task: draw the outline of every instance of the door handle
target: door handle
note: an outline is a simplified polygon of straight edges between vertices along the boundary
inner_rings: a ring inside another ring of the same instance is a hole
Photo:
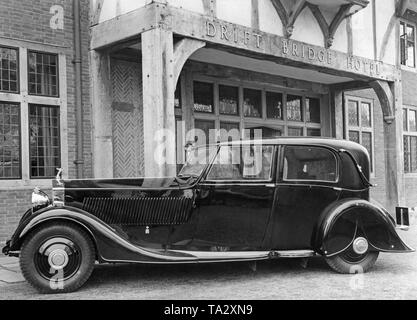
[[[275,184],[266,184],[265,187],[272,188],[276,186]]]

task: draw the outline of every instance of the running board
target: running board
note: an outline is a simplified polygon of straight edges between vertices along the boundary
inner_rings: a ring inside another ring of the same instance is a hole
[[[311,250],[285,250],[283,251],[275,251],[271,252],[274,258],[301,258],[312,257],[317,255],[317,253]]]

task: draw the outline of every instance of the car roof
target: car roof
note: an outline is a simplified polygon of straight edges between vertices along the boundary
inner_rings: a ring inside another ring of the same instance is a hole
[[[367,153],[367,150],[361,145],[351,141],[329,138],[305,137],[280,137],[278,138],[267,139],[251,140],[247,140],[227,142],[219,143],[219,145],[247,145],[251,144],[276,145],[288,145],[311,146],[320,146],[327,147],[339,150],[342,149],[347,149],[345,150],[361,153]]]

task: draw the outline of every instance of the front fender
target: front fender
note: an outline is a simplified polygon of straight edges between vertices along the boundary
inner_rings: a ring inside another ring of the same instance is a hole
[[[64,221],[70,221],[80,226],[90,234],[95,244],[100,261],[109,262],[129,262],[133,261],[140,262],[155,262],[172,261],[170,262],[195,260],[195,258],[186,254],[182,255],[166,255],[160,252],[140,247],[130,243],[126,237],[113,228],[94,216],[82,210],[71,207],[63,207],[61,208],[51,207],[37,213],[29,219],[26,219],[18,228],[10,243],[10,251],[19,251],[25,236],[37,227],[49,222]]]
[[[348,248],[358,234],[367,238],[373,250],[384,252],[411,252],[415,250],[406,245],[398,235],[395,229],[395,224],[392,218],[386,210],[377,205],[361,199],[344,199],[329,206],[325,209],[319,220],[315,230],[313,241],[313,246],[315,250],[325,256],[330,257],[339,254]]]

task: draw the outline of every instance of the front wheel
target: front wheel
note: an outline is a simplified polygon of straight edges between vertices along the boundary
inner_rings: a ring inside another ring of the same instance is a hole
[[[20,255],[20,264],[23,275],[27,281],[41,293],[66,293],[75,291],[81,287],[88,279],[93,271],[95,259],[95,250],[93,242],[87,233],[83,230],[75,225],[64,223],[59,223],[40,228],[28,235],[23,244]]]
[[[360,237],[355,239],[349,248],[337,255],[330,257],[326,258],[326,261],[329,266],[338,273],[347,274],[365,273],[371,269],[374,265],[379,255],[379,251],[370,251],[368,241],[364,238]]]

